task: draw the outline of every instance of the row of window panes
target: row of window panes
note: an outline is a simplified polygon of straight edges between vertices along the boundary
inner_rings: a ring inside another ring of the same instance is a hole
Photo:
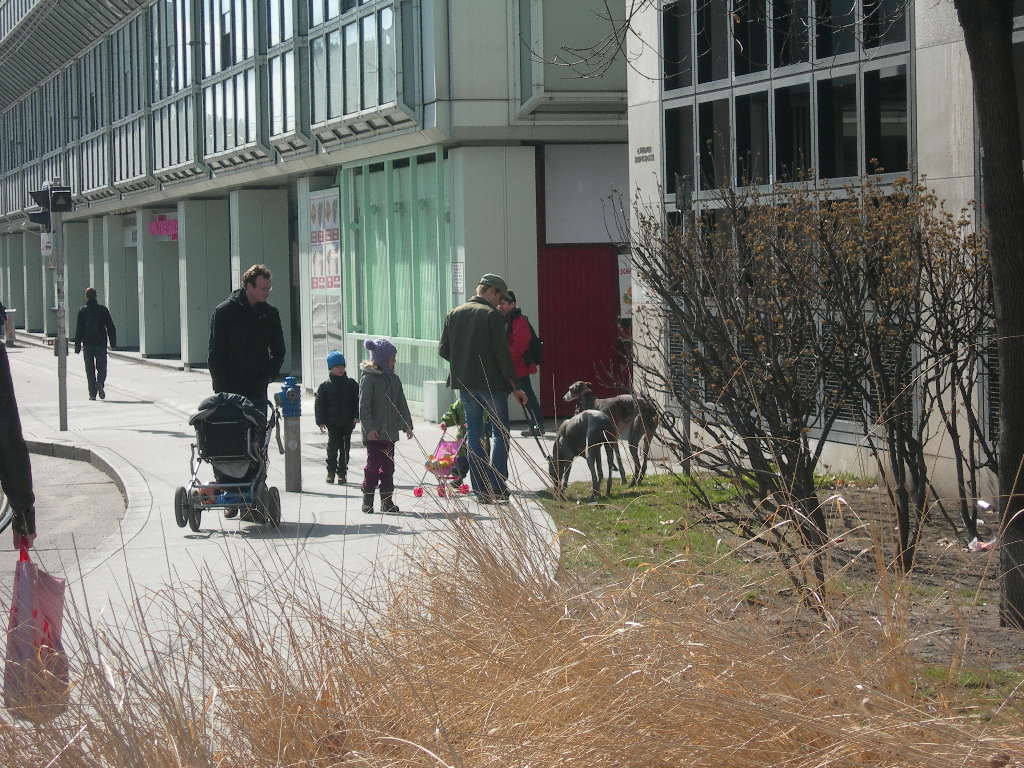
[[[309,0],[310,28],[315,27],[325,22],[351,11],[359,5],[366,5],[374,0]]]
[[[266,0],[268,17],[268,46],[272,47],[286,41],[292,37],[294,33],[293,0]]]
[[[271,134],[273,136],[295,131],[295,104],[294,51],[290,50],[269,60],[269,74]]]
[[[691,191],[696,180],[701,191],[729,185],[794,180],[805,177],[813,167],[811,85],[801,84],[772,90],[774,98],[774,133],[769,120],[769,91],[734,96],[735,132],[731,131],[730,99],[701,102],[696,109],[697,148],[699,179],[694,176],[694,106],[688,106],[665,110],[666,159],[666,191],[677,193],[677,177],[688,179]],[[819,178],[853,177],[863,172],[903,172],[909,169],[907,85],[906,66],[900,65],[863,73],[863,115],[858,114],[857,81],[855,74],[817,81],[817,169]],[[775,173],[770,168],[769,142],[774,135]],[[864,163],[861,167],[858,150],[861,126],[863,126]],[[735,140],[735,165],[731,148]]]
[[[740,76],[766,71],[771,60],[776,68],[809,61],[812,37],[815,42],[815,55],[819,59],[855,52],[857,40],[857,24],[859,20],[864,49],[906,41],[905,0],[810,0],[816,11],[811,17],[808,0],[774,0],[769,11],[768,0],[703,0],[696,0],[695,10],[691,9],[690,0],[681,0],[664,8],[662,29],[665,90],[692,87],[695,70],[697,84],[729,78],[730,45],[733,51],[733,75]],[[772,52],[769,51],[769,27],[773,34]],[[693,42],[696,46],[696,69],[693,65]]]
[[[153,117],[154,148],[155,152],[154,164],[157,169],[171,167],[193,160],[192,117],[192,104],[191,97],[186,97],[154,110]]]
[[[107,69],[102,55],[104,46],[100,45],[95,47],[82,57],[79,69],[81,102],[79,112],[80,119],[79,123],[82,134],[88,134],[100,129],[106,124],[106,116],[103,107]]]
[[[36,92],[42,104],[42,111],[41,150],[43,154],[60,149],[66,144],[67,131],[66,88],[66,79],[63,72],[45,83]]]
[[[7,35],[20,21],[40,0],[8,0],[5,4],[0,7],[0,39]]]
[[[108,150],[106,136],[98,136],[82,143],[81,148],[82,180],[80,188],[84,191],[108,186],[107,154]]]
[[[255,31],[255,0],[204,0],[205,14],[203,28],[204,37],[205,71],[207,75],[213,75],[253,56],[256,52]]]
[[[205,121],[205,154],[220,153],[257,140],[256,78],[254,69],[248,69],[204,89]]]
[[[151,10],[151,37],[153,49],[153,87],[154,100],[161,100],[192,84],[192,65],[189,45],[191,37],[191,0],[160,0]]]
[[[397,66],[393,9],[385,8],[377,13],[366,16],[326,35],[311,39],[310,50],[312,105],[312,122],[317,123],[395,101]]]
[[[111,35],[113,61],[112,70],[116,73],[111,90],[113,120],[118,120],[142,109],[145,99],[142,68],[145,52],[145,17],[139,16]]]
[[[123,125],[119,126],[112,131],[112,150],[114,181],[121,182],[136,178],[146,173],[144,146],[146,138],[144,120],[137,119]]]

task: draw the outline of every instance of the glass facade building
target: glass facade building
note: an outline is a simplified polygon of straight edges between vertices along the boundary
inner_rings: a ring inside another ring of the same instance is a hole
[[[837,185],[865,173],[906,174],[911,168],[913,134],[911,128],[910,42],[903,0],[773,0],[679,0],[664,5],[661,11],[662,49],[664,53],[663,99],[667,202],[674,203],[677,195],[688,192],[692,201],[711,200],[722,186],[764,185],[806,178]]]

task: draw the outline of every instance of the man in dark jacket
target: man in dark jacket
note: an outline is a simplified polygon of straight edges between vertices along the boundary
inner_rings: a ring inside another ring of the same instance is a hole
[[[84,360],[90,400],[95,400],[98,393],[100,399],[105,399],[104,386],[107,374],[107,345],[116,346],[116,330],[108,309],[103,305],[98,304],[96,288],[90,287],[85,290],[85,305],[80,308],[77,317],[75,340],[75,354],[80,353],[84,349]]]
[[[267,385],[277,378],[284,360],[285,346],[279,312],[266,301],[272,289],[270,270],[264,265],[252,265],[243,275],[243,285],[216,307],[211,322],[208,361],[214,391],[239,394],[248,398],[258,407],[267,408]]]
[[[330,377],[319,385],[315,401],[315,422],[322,432],[328,432],[326,483],[334,483],[336,474],[339,484],[346,484],[351,442],[351,435],[358,417],[359,407],[359,388],[357,382],[346,375],[346,359],[340,351],[333,350],[326,356]]]
[[[509,349],[504,316],[496,308],[508,290],[506,282],[499,275],[485,274],[480,278],[474,298],[449,312],[445,321],[439,346],[439,355],[450,362],[448,387],[457,389],[465,410],[472,485],[479,502],[490,503],[507,499],[508,413],[508,396],[510,391],[518,402],[525,404],[526,396],[519,388]],[[482,448],[483,416],[486,411],[494,431],[489,464]]]
[[[13,514],[12,528],[14,549],[31,547],[36,535],[33,485],[31,467],[28,450],[23,437],[13,385],[7,350],[0,344],[0,485],[7,497]]]

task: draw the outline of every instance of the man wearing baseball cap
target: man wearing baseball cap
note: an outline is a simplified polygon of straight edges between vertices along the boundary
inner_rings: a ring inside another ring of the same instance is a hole
[[[458,391],[467,419],[467,441],[473,490],[480,503],[493,503],[508,500],[507,471],[509,427],[508,396],[509,392],[523,405],[527,397],[518,387],[508,344],[505,321],[497,306],[508,290],[505,280],[499,275],[488,273],[479,279],[474,298],[450,311],[446,317],[439,346],[439,355],[450,363],[448,386]],[[495,432],[489,462],[482,449],[483,417],[486,411]]]

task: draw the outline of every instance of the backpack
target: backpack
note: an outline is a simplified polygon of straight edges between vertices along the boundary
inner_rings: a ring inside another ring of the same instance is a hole
[[[543,358],[543,341],[537,334],[529,320],[524,316],[527,322],[531,335],[529,345],[523,356],[524,362],[529,365],[541,365]]]

